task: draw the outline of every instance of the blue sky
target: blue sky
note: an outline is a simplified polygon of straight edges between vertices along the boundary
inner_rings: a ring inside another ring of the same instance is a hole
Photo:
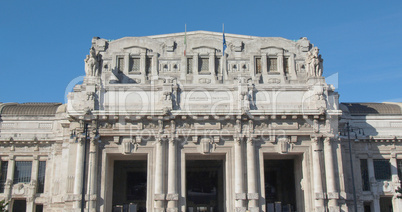
[[[79,76],[84,75],[84,59],[89,50],[92,37],[96,36],[108,39],[116,39],[127,36],[142,36],[182,32],[186,23],[188,31],[203,30],[221,32],[223,22],[227,33],[294,39],[306,37],[319,48],[324,60],[324,76],[338,75],[338,83],[341,102],[365,102],[402,101],[402,1],[391,1],[351,0],[347,1],[311,0],[276,0],[254,1],[227,0],[215,1],[163,1],[159,0],[141,1],[128,1],[50,0],[0,0],[0,102],[63,102],[65,89],[70,81]]]

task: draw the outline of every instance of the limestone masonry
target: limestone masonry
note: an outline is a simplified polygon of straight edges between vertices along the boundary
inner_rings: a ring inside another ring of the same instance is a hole
[[[223,45],[223,33],[197,31],[193,32],[137,37],[127,37],[112,41],[95,37],[84,63],[85,76],[82,84],[76,86],[68,95],[68,103],[0,103],[0,198],[10,202],[8,208],[12,211],[113,211],[196,212],[237,211],[294,212],[355,211],[355,205],[358,211],[402,211],[402,202],[395,190],[401,185],[402,171],[402,103],[338,103],[339,93],[322,77],[324,60],[317,47],[304,37],[295,41],[277,37],[260,37],[230,34],[225,34],[226,50]]]

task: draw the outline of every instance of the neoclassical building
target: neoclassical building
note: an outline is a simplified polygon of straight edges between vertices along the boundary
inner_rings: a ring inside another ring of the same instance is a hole
[[[203,212],[262,211],[266,212],[355,211],[402,211],[402,201],[394,190],[399,187],[402,174],[402,103],[338,103],[339,95],[323,76],[323,62],[319,50],[306,38],[292,40],[276,37],[262,37],[228,34],[223,44],[222,33],[197,31],[192,32],[139,37],[127,37],[116,40],[93,38],[89,54],[85,59],[85,76],[82,84],[76,85],[68,95],[68,103],[0,103],[0,198],[9,201],[9,211],[119,211],[161,211]]]

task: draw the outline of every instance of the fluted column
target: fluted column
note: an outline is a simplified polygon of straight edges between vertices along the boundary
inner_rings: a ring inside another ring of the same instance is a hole
[[[255,146],[252,138],[248,138],[247,141],[247,180],[248,192],[247,196],[248,202],[248,210],[250,210],[250,212],[259,211],[258,204],[258,198],[259,196],[257,190],[256,167],[255,160],[256,162],[255,155]]]
[[[313,154],[312,152],[313,158],[313,171],[314,179],[315,207],[315,211],[318,212],[323,212],[325,211],[324,204],[324,198],[322,182],[322,172],[320,162],[320,155],[322,151],[318,142],[319,142],[317,138],[313,138],[312,141],[312,146]]]
[[[158,138],[156,143],[155,146],[155,192],[154,200],[155,198],[155,203],[154,208],[155,206],[155,212],[160,212],[164,211],[164,204],[165,196],[163,190],[163,148],[162,139]]]
[[[177,177],[177,165],[178,167],[177,160],[177,144],[176,146],[177,141],[173,138],[170,138],[169,143],[168,173],[168,192],[167,196],[168,204],[168,212],[174,212],[178,211],[177,204],[178,200],[177,183],[178,178]]]
[[[97,141],[91,141],[90,143],[89,162],[89,171],[88,175],[89,177],[89,181],[87,193],[89,198],[89,209],[92,211],[96,211],[96,202],[97,196],[96,198],[97,190],[97,152],[98,146]]]
[[[236,198],[235,207],[240,210],[245,209],[244,202],[246,199],[246,195],[244,189],[244,179],[243,172],[244,174],[243,167],[243,161],[242,140],[241,138],[236,138],[235,141],[234,151],[235,151],[234,157],[235,165],[235,200]]]
[[[84,142],[79,139],[77,144],[76,153],[76,164],[75,168],[76,168],[75,172],[74,187],[74,194],[75,198],[76,198],[74,203],[73,208],[77,209],[81,207],[81,199],[80,195],[82,190],[83,182],[82,183],[83,173],[83,169],[84,163],[83,159],[84,153]]]
[[[337,208],[338,204],[337,200],[339,199],[339,194],[336,188],[336,184],[335,179],[336,179],[335,174],[333,156],[333,148],[332,144],[331,139],[327,137],[327,138],[324,139],[324,147],[325,165],[326,179],[328,200],[329,198],[328,206],[331,208]]]

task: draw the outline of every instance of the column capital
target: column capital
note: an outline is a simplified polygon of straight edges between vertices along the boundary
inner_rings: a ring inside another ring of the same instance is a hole
[[[331,138],[329,137],[324,137],[324,143],[329,144],[331,140]]]

